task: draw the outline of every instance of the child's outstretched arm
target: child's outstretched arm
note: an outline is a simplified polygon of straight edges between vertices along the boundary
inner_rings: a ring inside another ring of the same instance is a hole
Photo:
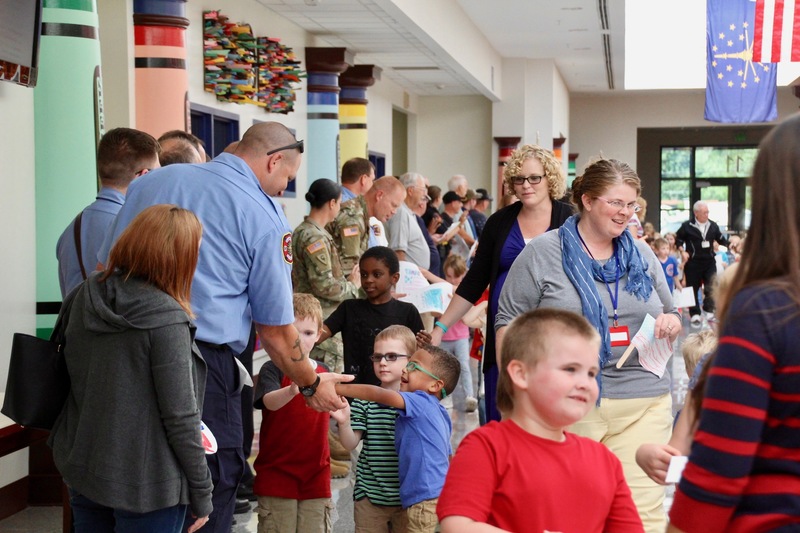
[[[488,300],[485,300],[474,306],[468,311],[464,315],[461,320],[466,325],[471,328],[483,328],[486,324],[486,312],[488,305]]]
[[[356,398],[369,401],[400,409],[405,409],[405,402],[402,395],[398,392],[372,385],[360,384],[340,383],[336,385],[336,391],[339,395],[351,398]]]
[[[330,416],[341,426],[342,423],[347,422],[349,425],[350,416],[351,412],[349,403],[345,402],[347,404],[343,408],[330,412]]]
[[[315,342],[315,346],[317,346],[324,341],[333,336],[333,335],[330,329],[325,325],[323,325],[322,329],[321,329],[319,339]]]
[[[679,450],[667,444],[646,443],[642,445],[637,449],[635,457],[637,463],[647,476],[657,483],[662,485],[666,485],[666,476],[672,457],[682,455]]]
[[[689,455],[693,438],[695,422],[693,410],[691,406],[691,390],[686,394],[686,400],[673,429],[672,435],[668,444],[658,444],[650,443],[641,445],[636,452],[635,458],[637,463],[652,480],[662,485],[666,484],[665,478],[672,456]]]
[[[299,387],[294,383],[287,386],[267,393],[263,395],[262,400],[265,408],[271,411],[275,411],[283,407],[291,401],[299,392]]]
[[[467,517],[461,516],[448,516],[441,521],[441,533],[485,533],[506,532],[508,531],[485,523],[479,522]]]
[[[360,430],[353,430],[351,423],[351,413],[349,407],[347,409],[347,416],[341,419],[334,417],[337,420],[339,432],[339,437],[342,444],[347,450],[351,451],[356,448],[358,444],[361,440],[364,432]]]

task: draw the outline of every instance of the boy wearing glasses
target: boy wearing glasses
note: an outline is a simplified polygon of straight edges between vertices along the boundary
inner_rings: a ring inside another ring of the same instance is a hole
[[[330,417],[340,423],[348,419],[347,407],[330,413],[316,411],[307,406],[297,384],[281,372],[272,361],[268,361],[261,367],[254,395],[254,407],[262,410],[262,420],[259,437],[259,452],[254,464],[256,474],[253,490],[257,497],[258,533],[283,531],[328,532],[332,529],[331,471],[328,435]],[[311,294],[297,293],[293,295],[294,316],[302,351],[308,354],[320,334],[322,323],[322,311],[319,301]],[[323,364],[308,358],[308,362],[318,374],[329,371]]]
[[[402,372],[400,390],[396,391],[370,385],[336,384],[337,393],[344,396],[376,402],[396,409],[398,415],[395,427],[395,446],[399,459],[401,505],[407,511],[408,533],[434,533],[437,524],[436,506],[447,472],[452,451],[450,441],[452,426],[447,412],[440,404],[440,400],[451,394],[457,385],[460,373],[460,364],[455,356],[435,346],[425,345],[413,354]]]
[[[363,440],[363,447],[359,456],[356,471],[356,482],[353,490],[355,533],[388,532],[390,523],[392,533],[406,533],[408,524],[406,514],[401,505],[397,453],[395,449],[395,422],[398,414],[396,409],[369,400],[353,399],[349,421],[339,422],[339,436],[344,447],[352,451]],[[375,338],[374,353],[371,357],[374,372],[380,382],[380,388],[396,392],[400,390],[402,373],[416,347],[414,332],[405,326],[395,325],[382,330]]]

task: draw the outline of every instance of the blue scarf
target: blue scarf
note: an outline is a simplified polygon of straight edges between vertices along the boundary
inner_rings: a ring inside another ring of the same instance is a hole
[[[590,257],[583,248],[577,229],[578,214],[567,219],[558,231],[561,242],[563,267],[566,274],[576,289],[580,297],[583,315],[598,331],[602,341],[599,357],[601,372],[598,373],[598,384],[601,385],[602,370],[611,356],[611,351],[608,321],[609,314],[599,294],[595,280],[614,285],[617,279],[617,261],[612,258],[602,266]],[[648,268],[628,231],[623,231],[622,235],[613,240],[614,248],[620,267],[620,278],[627,276],[625,291],[636,296],[639,300],[648,301],[653,289],[653,280],[647,273]]]

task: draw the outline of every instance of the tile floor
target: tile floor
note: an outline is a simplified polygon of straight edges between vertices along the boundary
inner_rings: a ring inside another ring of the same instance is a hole
[[[57,507],[30,507],[0,522],[0,533],[61,533],[61,509]],[[334,533],[350,533],[354,531],[353,518],[352,486],[349,479],[334,479],[332,483],[332,492],[336,510],[334,517]],[[680,344],[689,333],[699,331],[700,328],[691,326],[684,314],[682,333],[676,344],[674,357],[671,362],[673,389],[673,404],[675,412],[682,405],[688,383],[683,360],[680,354]],[[453,423],[453,443],[454,449],[467,433],[478,426],[478,414],[458,412],[448,407]],[[255,533],[257,529],[257,517],[255,513],[251,513],[235,515],[237,523],[233,529],[233,533]],[[665,511],[671,506],[674,487],[668,486]],[[256,412],[256,428],[260,423],[260,414]],[[702,328],[709,327],[704,321]],[[254,457],[257,451],[253,449]]]

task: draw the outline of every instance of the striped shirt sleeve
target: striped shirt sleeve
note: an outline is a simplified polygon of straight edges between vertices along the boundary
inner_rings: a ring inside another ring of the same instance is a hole
[[[800,454],[797,450],[800,434],[800,354],[796,347],[800,332],[799,306],[777,288],[746,288],[735,296],[721,336],[716,356],[711,367],[700,419],[689,460],[676,494],[670,517],[673,524],[684,531],[740,531],[771,530],[780,523],[797,521],[800,507],[800,484],[796,480],[800,472]]]

